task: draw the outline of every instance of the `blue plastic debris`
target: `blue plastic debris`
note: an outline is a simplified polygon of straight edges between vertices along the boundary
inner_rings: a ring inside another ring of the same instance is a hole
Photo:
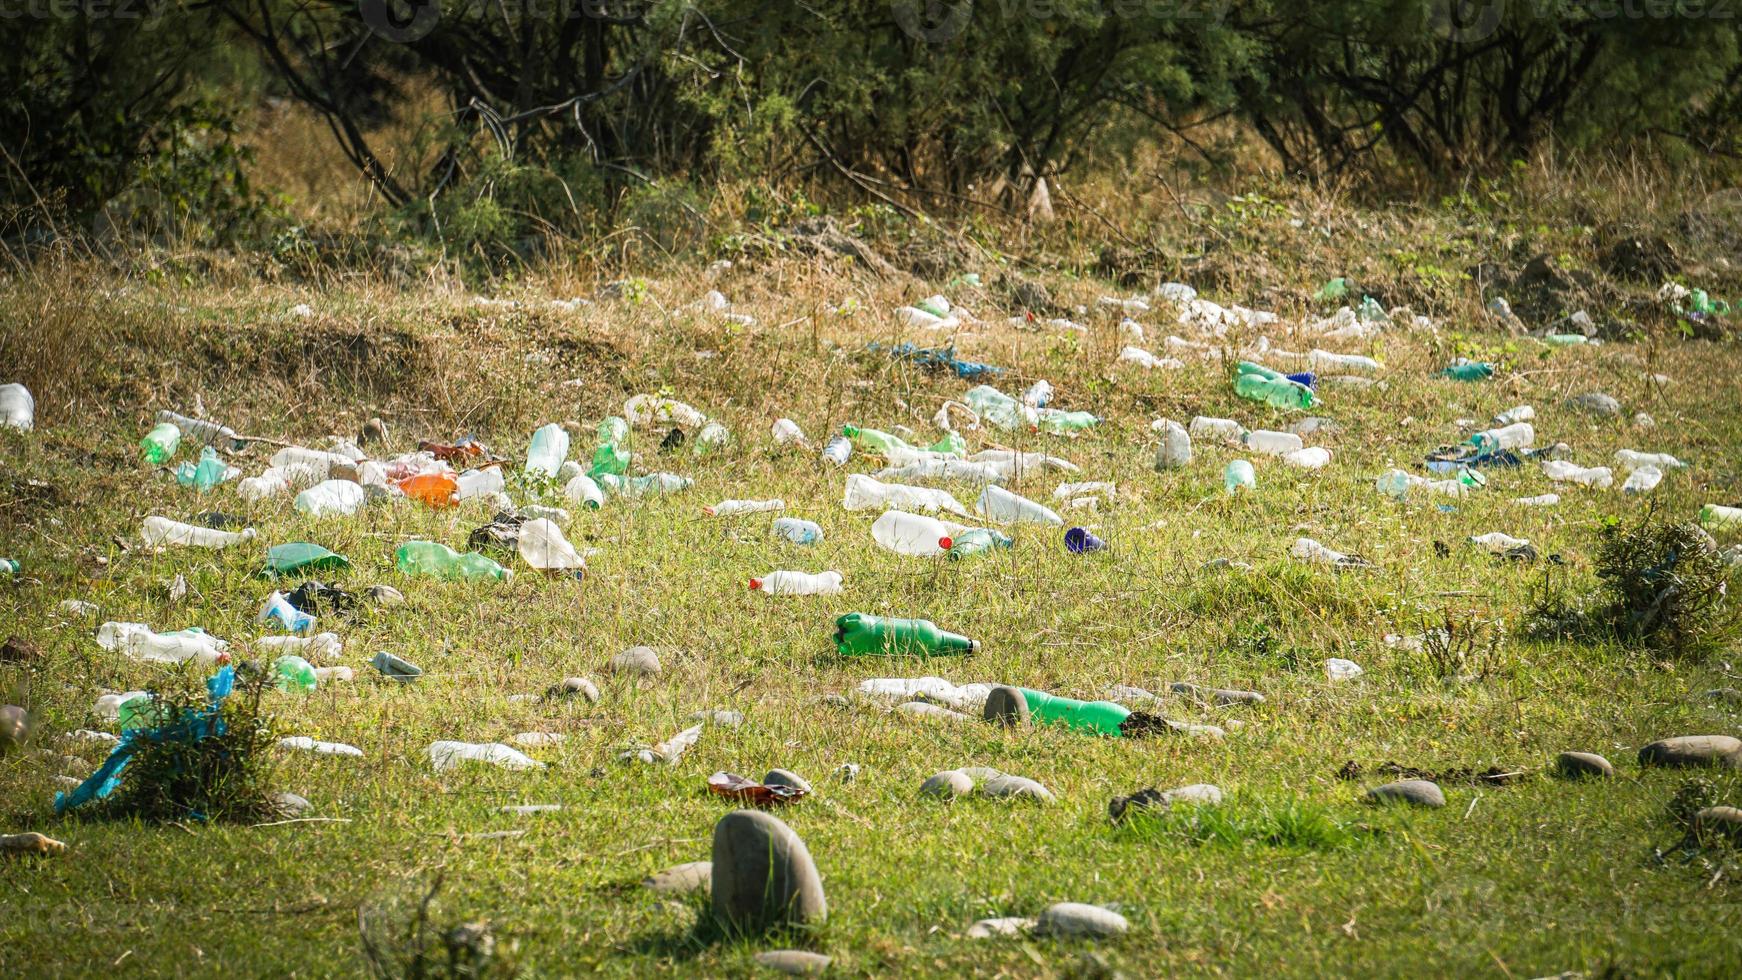
[[[959,379],[970,380],[1003,374],[1006,369],[979,362],[966,361],[957,357],[953,346],[937,348],[921,348],[911,343],[904,343],[888,346],[873,342],[867,345],[867,351],[887,351],[891,357],[908,360],[920,367],[954,372]]]
[[[180,720],[150,728],[143,727],[124,730],[116,746],[93,774],[71,792],[56,792],[54,807],[57,814],[97,799],[107,798],[120,785],[122,773],[135,753],[146,743],[184,742],[191,743],[222,735],[225,729],[222,713],[222,702],[234,689],[235,667],[225,666],[206,682],[211,704],[204,710],[186,710]]]

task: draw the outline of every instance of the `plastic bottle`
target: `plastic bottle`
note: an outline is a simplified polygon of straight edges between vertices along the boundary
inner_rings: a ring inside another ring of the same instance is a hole
[[[822,457],[838,467],[844,465],[852,455],[853,443],[849,438],[843,435],[838,435],[831,438],[821,453]]]
[[[1484,380],[1491,378],[1495,370],[1495,364],[1483,362],[1472,362],[1461,358],[1439,372],[1437,376],[1453,380],[1466,382]]]
[[[888,510],[873,523],[871,530],[874,541],[883,548],[900,554],[912,556],[936,556],[944,553],[951,548],[954,537],[963,530],[962,526],[921,515],[895,510]]]
[[[147,546],[154,547],[173,545],[220,549],[253,539],[257,533],[252,527],[239,532],[231,532],[187,524],[159,516],[145,518],[141,530],[141,538]]]
[[[1308,365],[1313,371],[1324,373],[1333,371],[1363,375],[1377,374],[1382,366],[1373,358],[1360,355],[1339,354],[1315,348],[1308,353],[1307,358]]]
[[[218,457],[215,449],[209,445],[203,448],[198,463],[184,462],[176,469],[176,479],[181,486],[191,486],[202,492],[216,486],[224,480],[229,468]]]
[[[1470,536],[1468,540],[1479,547],[1493,554],[1501,554],[1529,544],[1529,540],[1513,537],[1501,532],[1490,532],[1480,535]]]
[[[1192,438],[1187,429],[1171,419],[1159,419],[1152,423],[1152,428],[1160,433],[1161,441],[1155,453],[1154,464],[1156,470],[1163,471],[1186,468],[1191,463],[1193,456]]]
[[[1705,504],[1699,514],[1699,522],[1705,527],[1735,527],[1742,526],[1742,507],[1734,507],[1715,504]]]
[[[357,477],[357,461],[345,455],[298,446],[280,448],[270,459],[270,466],[302,469],[314,474],[316,479],[338,478],[352,480]]]
[[[1123,734],[1121,726],[1132,713],[1122,706],[1108,701],[1087,702],[1053,695],[1032,689],[1019,688],[1027,704],[1030,720],[1037,725],[1062,725],[1074,731],[1118,737]]]
[[[1087,429],[1099,424],[1100,419],[1091,413],[1082,411],[1065,411],[1047,408],[1037,410],[1036,427],[1041,431],[1057,435],[1073,434]]]
[[[1298,560],[1329,564],[1342,564],[1350,560],[1348,556],[1325,546],[1313,539],[1301,537],[1290,548],[1290,555]]]
[[[744,514],[781,511],[785,509],[785,502],[779,499],[759,500],[727,499],[710,506],[702,507],[703,513],[708,516],[724,517]]]
[[[1539,495],[1514,499],[1513,503],[1525,506],[1553,506],[1558,504],[1560,499],[1557,493],[1546,493]]]
[[[289,693],[308,693],[317,689],[319,682],[315,669],[309,662],[295,655],[283,655],[273,662],[274,682],[278,690]]]
[[[172,423],[160,421],[145,435],[140,444],[144,451],[144,459],[150,464],[159,464],[173,457],[179,445],[181,434],[179,428]]]
[[[365,504],[368,495],[360,484],[343,480],[327,480],[299,493],[294,500],[293,506],[296,511],[312,517],[353,514]]]
[[[929,452],[940,453],[953,456],[959,456],[964,454],[967,448],[966,441],[958,432],[948,431],[944,436],[927,448]]]
[[[690,478],[666,472],[658,472],[625,480],[615,481],[616,491],[627,497],[635,498],[681,492],[694,484]]]
[[[1008,477],[1005,467],[997,464],[976,462],[953,458],[916,460],[905,465],[886,468],[875,473],[871,478],[880,481],[931,480],[954,480],[977,483],[1003,483]]]
[[[949,560],[957,561],[997,549],[1010,549],[1014,543],[1013,539],[995,530],[978,528],[965,531],[955,536],[946,555]]]
[[[1647,493],[1656,488],[1661,482],[1664,476],[1663,471],[1654,465],[1642,465],[1633,470],[1623,483],[1622,489],[1625,494],[1642,494]]]
[[[396,484],[399,490],[407,497],[433,508],[440,508],[452,506],[457,503],[458,483],[455,477],[445,473],[425,473],[410,477]]]
[[[603,505],[603,493],[597,482],[586,474],[579,474],[568,481],[564,488],[565,499],[581,504],[590,509],[597,510]]]
[[[1253,373],[1241,373],[1235,380],[1235,392],[1240,397],[1265,403],[1273,407],[1287,409],[1311,409],[1320,403],[1311,389],[1284,376],[1268,377]]]
[[[555,523],[547,519],[541,518],[522,522],[518,530],[516,549],[521,558],[532,568],[542,571],[570,571],[584,568],[586,563]]]
[[[269,653],[292,654],[314,661],[337,658],[343,654],[343,642],[337,634],[330,632],[323,632],[308,636],[264,636],[254,641],[252,645],[260,651]]]
[[[915,448],[897,436],[877,429],[863,428],[852,425],[844,425],[841,434],[850,440],[855,449],[865,452],[887,455],[892,449],[911,450]]]
[[[1534,444],[1535,430],[1528,421],[1519,421],[1504,426],[1475,433],[1468,440],[1480,453],[1490,453],[1513,449],[1528,448]]]
[[[749,588],[754,591],[760,591],[770,595],[787,595],[796,596],[837,594],[843,591],[841,573],[832,570],[814,574],[794,571],[778,570],[749,580]]]
[[[31,393],[24,385],[17,383],[0,384],[0,424],[25,431],[32,430],[34,425],[34,399]]]
[[[525,470],[530,474],[555,477],[569,453],[569,435],[559,424],[549,423],[534,432],[529,446]]]
[[[1007,431],[1014,431],[1018,429],[1033,428],[1034,422],[1030,409],[1017,400],[988,385],[981,385],[967,391],[963,401],[985,422]]]
[[[1058,514],[1045,506],[994,484],[986,487],[977,501],[975,507],[977,513],[989,519],[1009,523],[1038,523],[1062,526],[1064,522]]]
[[[625,401],[624,414],[630,423],[636,425],[647,425],[657,422],[664,422],[686,427],[699,427],[707,424],[707,417],[697,409],[685,403],[648,394],[638,394]]]
[[[1493,419],[1494,425],[1498,427],[1508,426],[1514,423],[1534,420],[1536,414],[1533,407],[1529,405],[1520,405],[1496,415]]]
[[[1129,345],[1122,348],[1118,357],[1119,361],[1133,364],[1147,370],[1184,368],[1183,362],[1173,358],[1163,358],[1139,347]]]
[[[721,423],[717,421],[709,421],[700,429],[692,443],[692,455],[702,455],[724,447],[729,444],[731,440],[729,430]]]
[[[541,505],[533,504],[517,508],[518,515],[524,519],[546,519],[561,528],[565,528],[571,522],[571,516],[568,511],[561,508]]]
[[[797,423],[790,419],[782,417],[775,420],[771,428],[771,437],[777,445],[797,444],[802,446],[809,444],[804,433]]]
[[[206,665],[221,663],[228,659],[227,642],[196,629],[191,629],[168,633],[156,633],[143,623],[105,622],[98,628],[96,640],[103,649],[123,653],[134,658],[154,662],[177,663],[193,660]]]
[[[1376,489],[1381,493],[1399,500],[1405,499],[1412,489],[1419,488],[1433,492],[1451,496],[1462,496],[1469,492],[1470,486],[1458,479],[1438,480],[1431,480],[1396,469],[1391,469],[1382,474],[1375,482]]]
[[[1231,495],[1241,491],[1254,492],[1256,488],[1255,472],[1251,462],[1238,458],[1228,463],[1224,470],[1224,482],[1225,492]]]
[[[813,522],[797,518],[784,517],[773,520],[771,527],[771,533],[799,545],[811,545],[821,541],[824,535],[821,527]]]
[[[1193,418],[1188,427],[1188,434],[1194,439],[1200,439],[1211,442],[1219,442],[1231,445],[1241,444],[1248,430],[1235,420],[1198,416]]]
[[[1300,436],[1293,433],[1259,429],[1247,432],[1243,440],[1244,446],[1253,452],[1275,455],[1280,455],[1302,449],[1304,444]]]
[[[1328,465],[1332,457],[1329,449],[1316,447],[1307,447],[1282,454],[1279,458],[1286,464],[1300,469],[1315,470]]]
[[[882,482],[862,474],[848,474],[843,494],[842,507],[849,511],[892,507],[919,510],[937,510],[966,515],[966,508],[949,493],[943,490]]]
[[[541,769],[544,765],[509,746],[501,743],[487,743],[481,744],[442,740],[431,743],[428,753],[432,766],[438,771],[446,771],[467,762],[480,762],[511,770]]]
[[[486,467],[469,470],[459,475],[455,482],[455,499],[460,501],[480,497],[490,493],[502,491],[505,486],[505,479],[499,467]]]
[[[1049,381],[1043,379],[1037,381],[1026,389],[1022,397],[1023,403],[1036,409],[1046,407],[1050,402],[1055,391]]]
[[[249,444],[230,428],[212,422],[190,418],[168,410],[160,410],[156,416],[156,421],[173,423],[178,427],[185,439],[202,446],[213,445],[235,451],[245,449]]]
[[[349,682],[354,680],[354,672],[352,667],[341,665],[316,667],[312,670],[318,684],[328,684],[336,682]]]
[[[605,474],[620,475],[626,472],[632,455],[626,446],[630,431],[628,422],[619,417],[613,416],[605,419],[598,428],[599,443],[593,455],[589,474],[595,477]]]
[[[1553,482],[1569,482],[1604,490],[1613,484],[1612,471],[1607,467],[1581,467],[1567,460],[1546,460],[1542,465],[1543,474]]]
[[[444,579],[490,580],[505,581],[511,576],[510,572],[484,555],[474,552],[462,554],[442,544],[425,541],[409,541],[396,550],[396,566],[402,574],[427,576]]]
[[[1646,453],[1625,449],[1616,451],[1614,457],[1624,471],[1630,471],[1643,466],[1651,466],[1660,470],[1683,469],[1689,465],[1670,454],[1660,453]]]
[[[283,592],[274,591],[269,596],[257,617],[258,622],[275,621],[288,631],[295,633],[302,633],[312,628],[315,618],[291,605]]]
[[[839,653],[846,656],[881,655],[907,655],[922,656],[970,654],[980,650],[980,643],[961,635],[942,630],[929,620],[885,618],[856,612],[844,615],[837,620],[834,640]]]
[[[21,569],[21,565],[17,560],[6,558],[0,558],[0,577],[12,577],[17,575]]]

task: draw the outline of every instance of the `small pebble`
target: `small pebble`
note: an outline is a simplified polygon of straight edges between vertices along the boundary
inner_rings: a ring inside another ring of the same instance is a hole
[[[611,672],[638,676],[651,677],[659,675],[661,671],[661,665],[658,655],[652,648],[645,646],[637,646],[626,649],[610,659]]]
[[[1578,752],[1562,752],[1557,759],[1557,771],[1563,778],[1574,779],[1590,777],[1608,778],[1614,775],[1613,765],[1602,756],[1590,753]]]
[[[1443,792],[1439,786],[1431,781],[1419,779],[1408,779],[1394,782],[1371,788],[1366,795],[1369,802],[1380,803],[1405,802],[1416,805],[1433,808],[1445,807],[1446,802]]]
[[[313,805],[309,800],[297,794],[289,792],[283,792],[273,796],[273,801],[287,817],[292,818],[300,817],[312,811]]]
[[[812,952],[799,950],[780,950],[757,953],[754,958],[757,964],[785,974],[797,976],[813,976],[823,974],[832,962],[829,956]]]
[[[1025,777],[1006,775],[999,775],[988,780],[978,788],[981,795],[999,799],[1020,799],[1046,803],[1055,802],[1056,798],[1048,789],[1041,784]]]
[[[1035,934],[1043,936],[1101,938],[1123,934],[1130,928],[1127,920],[1120,914],[1099,906],[1069,902],[1053,904],[1041,914],[1034,928]]]
[[[601,697],[598,687],[591,679],[583,676],[576,676],[565,678],[547,691],[545,697],[550,700],[572,697],[578,695],[590,703],[598,703]]]
[[[1001,937],[1017,936],[1034,927],[1037,920],[1024,917],[1004,917],[979,920],[970,926],[966,933],[967,938],[979,939]]]
[[[1006,727],[1026,728],[1031,722],[1026,698],[1019,689],[1009,686],[994,687],[989,693],[983,708],[983,719]]]

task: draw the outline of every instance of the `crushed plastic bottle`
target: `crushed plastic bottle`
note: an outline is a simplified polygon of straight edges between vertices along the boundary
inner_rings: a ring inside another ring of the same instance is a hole
[[[294,500],[293,506],[296,511],[311,517],[355,514],[367,501],[367,493],[361,484],[343,480],[327,480],[299,493]]]
[[[316,690],[319,684],[319,679],[313,666],[303,658],[293,655],[285,655],[276,659],[273,664],[274,683],[278,690],[288,693],[307,693]]]
[[[479,762],[511,770],[528,770],[544,768],[544,764],[532,759],[519,751],[503,743],[468,743],[456,741],[441,740],[431,743],[427,751],[432,767],[438,771],[448,771],[468,762]]]
[[[902,555],[925,557],[940,555],[950,550],[955,537],[969,529],[961,525],[899,510],[888,510],[873,523],[871,530],[872,538],[879,546]]]
[[[632,498],[655,496],[680,492],[692,486],[693,482],[690,478],[667,472],[659,472],[626,479],[619,477],[600,477],[600,487],[610,493]]]
[[[1352,661],[1341,658],[1330,658],[1325,661],[1324,666],[1329,680],[1339,682],[1352,680],[1361,676],[1364,672],[1363,668]]]
[[[1621,448],[1613,456],[1624,471],[1631,471],[1641,467],[1648,466],[1663,470],[1684,469],[1689,465],[1671,454],[1659,453],[1645,453]]]
[[[649,394],[637,394],[624,403],[624,415],[632,425],[647,426],[657,423],[673,424],[690,428],[701,427],[708,422],[707,417],[697,409],[685,403]]]
[[[1568,482],[1598,489],[1608,489],[1613,483],[1613,474],[1609,467],[1581,467],[1567,460],[1553,459],[1542,462],[1542,471],[1547,478],[1554,482]]]
[[[550,572],[567,572],[585,568],[585,562],[555,523],[547,519],[540,518],[522,522],[518,530],[516,549],[521,558],[534,569]]]
[[[395,485],[404,496],[433,508],[440,508],[452,506],[457,503],[459,484],[454,476],[444,473],[425,473],[416,475],[400,481]]]
[[[1559,495],[1554,493],[1546,493],[1544,494],[1513,499],[1513,503],[1525,506],[1553,506],[1558,504],[1560,500]]]
[[[1310,388],[1280,373],[1245,361],[1239,363],[1235,384],[1235,391],[1238,396],[1249,400],[1261,402],[1276,408],[1305,410],[1316,407],[1319,403],[1317,397]]]
[[[1300,436],[1293,433],[1259,429],[1247,432],[1243,441],[1246,448],[1253,452],[1279,456],[1302,449],[1304,444]]]
[[[549,423],[533,432],[528,451],[525,469],[528,474],[555,477],[569,454],[569,437],[567,431],[559,424]]]
[[[1662,481],[1664,477],[1664,472],[1655,465],[1642,465],[1632,470],[1623,483],[1622,489],[1625,494],[1635,495],[1648,493],[1656,488]]]
[[[822,457],[838,467],[845,465],[851,456],[853,449],[853,444],[850,438],[844,435],[833,436],[821,452]]]
[[[258,622],[276,622],[283,628],[293,633],[304,633],[313,627],[316,618],[292,606],[283,592],[274,591],[269,596],[256,618]]]
[[[941,511],[967,516],[967,509],[947,491],[901,484],[885,483],[862,474],[848,474],[842,502],[843,508],[850,511],[883,508],[904,508],[916,510]]]
[[[1468,537],[1469,542],[1492,554],[1503,554],[1530,544],[1529,540],[1513,537],[1502,532],[1490,532],[1478,535]]]
[[[196,419],[166,410],[161,410],[156,414],[155,421],[175,424],[181,432],[183,438],[201,446],[215,446],[233,451],[239,451],[247,447],[248,442],[228,427],[212,422]]]
[[[1037,381],[1026,389],[1022,397],[1023,403],[1033,408],[1045,408],[1050,402],[1054,392],[1053,386],[1046,380],[1042,379]]]
[[[505,479],[500,467],[493,466],[469,470],[459,475],[455,482],[455,499],[461,501],[477,498],[502,491],[505,486]]]
[[[1534,420],[1536,416],[1534,408],[1529,405],[1520,405],[1495,415],[1492,420],[1495,427],[1504,427],[1516,423]]]
[[[965,402],[979,417],[982,421],[1007,431],[1016,431],[1020,429],[1031,429],[1035,426],[1034,409],[988,385],[980,385],[968,391],[964,397]]]
[[[980,650],[980,643],[965,636],[943,630],[930,620],[887,618],[856,612],[844,615],[836,621],[834,640],[838,653],[847,656],[878,655],[911,655],[920,656],[970,654]]]
[[[141,539],[148,547],[185,546],[213,549],[221,549],[254,539],[258,533],[252,527],[239,532],[229,532],[180,522],[159,516],[145,518],[141,530]]]
[[[1314,470],[1322,468],[1330,463],[1332,456],[1329,449],[1316,447],[1307,447],[1282,454],[1279,458],[1286,464],[1301,469]]]
[[[771,533],[799,545],[810,545],[820,542],[824,536],[822,528],[813,522],[796,518],[784,517],[773,520],[771,527]]]
[[[176,481],[184,487],[191,486],[202,492],[215,487],[226,479],[230,468],[218,457],[215,449],[208,445],[202,449],[198,463],[184,462],[175,470]]]
[[[1198,416],[1193,418],[1188,427],[1189,437],[1210,442],[1218,442],[1230,445],[1238,445],[1242,443],[1248,430],[1235,420]]]
[[[1063,526],[1064,522],[1058,514],[1045,506],[994,484],[987,486],[975,504],[976,512],[987,519],[1008,523],[1037,523]]]
[[[1469,492],[1470,487],[1460,479],[1432,480],[1396,469],[1389,469],[1375,481],[1375,487],[1380,493],[1398,500],[1404,500],[1414,488],[1450,496],[1460,497]]]
[[[169,422],[159,422],[143,438],[140,444],[144,452],[145,461],[152,464],[160,464],[173,457],[180,443],[181,433],[178,427]]]
[[[953,538],[946,556],[949,560],[958,561],[998,549],[1008,549],[1014,546],[1013,539],[993,529],[975,528],[959,533]]]
[[[1242,491],[1255,492],[1256,488],[1255,470],[1249,461],[1242,459],[1230,461],[1225,467],[1223,476],[1225,492],[1232,495]]]
[[[402,574],[417,576],[426,576],[443,579],[488,580],[505,581],[511,577],[511,573],[493,560],[477,552],[461,553],[439,543],[413,540],[402,545],[395,552],[396,566]]]
[[[913,452],[918,450],[899,437],[880,430],[850,425],[845,425],[842,430],[842,435],[851,441],[853,447],[863,452],[887,456],[892,452],[903,451]]]
[[[26,431],[33,430],[35,405],[33,395],[23,384],[15,383],[0,385],[0,425]]]
[[[1742,527],[1742,507],[1736,507],[1714,504],[1706,504],[1702,508],[1698,516],[1699,523],[1706,527],[1732,528],[1737,527]]]
[[[704,455],[729,445],[731,441],[730,433],[724,424],[717,421],[707,421],[693,439],[691,451],[693,455]]]
[[[726,499],[701,509],[706,516],[721,517],[755,513],[777,512],[785,509],[785,502],[780,499],[758,500],[736,499]]]
[[[1491,378],[1495,371],[1496,365],[1485,362],[1473,362],[1459,357],[1452,364],[1438,372],[1438,377],[1467,382],[1485,380]]]
[[[1154,466],[1157,471],[1164,471],[1184,468],[1190,465],[1193,457],[1192,437],[1187,429],[1171,419],[1157,419],[1150,426],[1161,435],[1161,441],[1155,453]]]
[[[1139,347],[1127,345],[1119,352],[1118,361],[1133,364],[1146,370],[1156,370],[1160,369],[1173,370],[1181,369],[1185,366],[1182,361],[1169,357],[1163,358]]]
[[[1334,372],[1361,375],[1371,375],[1379,373],[1381,366],[1377,360],[1363,355],[1339,354],[1316,348],[1308,352],[1307,361],[1310,370],[1321,373],[1329,373]]]
[[[330,632],[322,632],[311,635],[269,636],[261,637],[253,642],[253,647],[265,653],[293,654],[313,662],[337,658],[343,654],[343,642],[337,634]]]
[[[776,445],[796,444],[802,446],[808,446],[809,444],[802,429],[792,419],[782,417],[775,420],[771,428],[771,436]]]
[[[181,663],[191,660],[207,666],[228,662],[227,642],[197,629],[190,629],[167,633],[156,633],[142,623],[105,622],[98,629],[97,642],[104,649],[122,653],[139,660],[163,663]]]
[[[794,571],[777,570],[749,580],[749,589],[771,595],[802,596],[840,594],[843,590],[841,572],[831,570],[813,574]]]

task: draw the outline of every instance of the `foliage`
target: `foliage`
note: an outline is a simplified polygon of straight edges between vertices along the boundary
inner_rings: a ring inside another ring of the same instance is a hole
[[[1727,568],[1705,533],[1693,522],[1667,523],[1648,515],[1632,528],[1613,522],[1604,527],[1601,546],[1595,562],[1607,602],[1595,614],[1623,640],[1668,653],[1681,655],[1707,652],[1736,635],[1736,615],[1727,603]]]
[[[1135,839],[1157,842],[1171,841],[1199,846],[1242,848],[1254,845],[1290,849],[1327,851],[1348,848],[1359,840],[1358,831],[1319,806],[1292,799],[1277,803],[1253,801],[1202,805],[1180,805],[1157,809],[1130,811],[1119,832]]]
[[[519,972],[512,959],[511,944],[499,944],[489,923],[481,921],[442,923],[444,913],[439,900],[445,877],[437,872],[426,889],[415,895],[403,888],[390,891],[358,911],[358,923],[365,959],[373,976],[389,980],[477,980],[481,978],[510,978]]]

